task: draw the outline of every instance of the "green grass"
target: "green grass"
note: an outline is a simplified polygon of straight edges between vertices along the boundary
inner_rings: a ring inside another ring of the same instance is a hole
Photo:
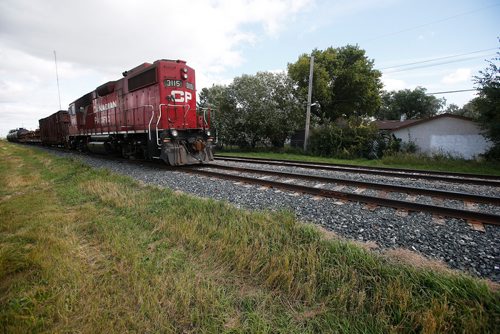
[[[291,153],[261,152],[251,152],[223,151],[216,154],[227,156],[238,156],[259,158],[278,159],[312,162],[320,162],[336,164],[350,164],[363,166],[380,167],[406,168],[411,169],[428,170],[465,173],[477,174],[494,175],[500,176],[500,162],[466,160],[439,155],[430,157],[422,154],[398,154],[387,156],[377,160],[359,159],[339,159]]]
[[[241,211],[224,203],[196,198],[144,185],[104,170],[94,170],[78,162],[54,157],[31,148],[0,142],[0,329],[9,333],[46,332],[118,333],[129,332],[196,333],[320,333],[331,332],[356,333],[421,332],[477,333],[498,332],[500,315],[499,293],[482,281],[463,275],[439,270],[411,267],[371,253],[353,244],[330,238],[316,228],[296,222],[291,214]]]

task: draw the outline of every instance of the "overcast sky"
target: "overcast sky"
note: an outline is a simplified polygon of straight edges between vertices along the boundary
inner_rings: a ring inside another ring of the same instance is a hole
[[[67,109],[68,104],[106,81],[119,79],[122,72],[143,63],[161,59],[185,59],[197,72],[197,91],[216,83],[230,83],[234,77],[259,71],[285,70],[288,63],[295,62],[302,53],[309,53],[315,48],[338,47],[357,43],[383,72],[383,82],[387,90],[424,87],[430,92],[473,89],[472,76],[486,67],[485,59],[491,59],[499,48],[500,24],[500,0],[441,0],[437,1],[371,0],[330,1],[326,0],[193,0],[189,1],[171,0],[88,0],[82,1],[60,0],[0,0],[0,136],[5,136],[9,129],[23,126],[34,130],[38,125],[38,119],[48,116],[59,109],[54,58],[54,49],[57,54],[62,109]],[[473,92],[437,95],[461,106],[475,96]]]

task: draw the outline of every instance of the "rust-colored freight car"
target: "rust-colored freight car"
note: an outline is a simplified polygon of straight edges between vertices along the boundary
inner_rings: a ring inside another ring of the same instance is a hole
[[[67,146],[68,136],[68,127],[70,122],[68,112],[64,110],[61,110],[49,116],[39,120],[40,137],[42,144],[47,145],[60,145]]]

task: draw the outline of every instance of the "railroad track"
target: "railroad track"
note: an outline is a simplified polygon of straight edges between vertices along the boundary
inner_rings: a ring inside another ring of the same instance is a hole
[[[376,175],[403,178],[415,178],[436,181],[441,181],[455,183],[462,183],[500,187],[500,177],[489,175],[483,175],[463,173],[457,173],[433,171],[411,170],[412,169],[372,167],[322,163],[302,162],[287,160],[282,160],[255,158],[229,157],[216,155],[216,160],[224,161],[250,163],[294,167],[300,167],[310,169],[324,170],[342,172]]]
[[[407,211],[428,212],[434,215],[465,219],[471,222],[479,222],[492,225],[500,225],[500,214],[452,208],[439,205],[424,204],[413,201],[391,199],[386,197],[390,192],[429,196],[433,198],[439,198],[459,200],[466,202],[472,207],[477,203],[484,203],[500,207],[500,198],[477,195],[466,193],[446,191],[422,188],[417,188],[343,179],[295,173],[288,173],[266,170],[218,165],[208,165],[195,167],[185,167],[181,170],[188,172],[218,178],[253,184],[323,197],[336,198],[347,201],[354,201],[379,206],[390,207]],[[365,189],[372,189],[381,191],[376,196],[366,195],[362,193]],[[343,191],[342,186],[348,186],[357,187],[355,191]],[[332,189],[324,188],[325,184],[333,184],[338,185]],[[301,180],[316,183],[313,185],[299,184]],[[245,176],[241,174],[258,175],[255,177]],[[271,180],[271,177],[285,180]]]
[[[387,198],[387,194],[393,192],[428,196],[436,198],[460,200],[470,204],[481,203],[500,207],[500,198],[477,195],[466,193],[445,191],[425,188],[418,188],[344,179],[295,173],[287,173],[274,171],[212,164],[194,166],[172,167],[144,160],[130,161],[120,157],[100,156],[93,155],[97,158],[125,163],[140,164],[155,168],[173,170],[252,184],[257,184],[271,188],[282,189],[294,192],[309,194],[314,196],[330,198],[337,198],[341,200],[359,202],[377,206],[390,207],[407,211],[428,212],[436,215],[464,219],[472,223],[478,222],[491,225],[500,225],[500,215],[495,213],[488,213],[469,210],[458,209],[435,205],[424,204],[411,201],[406,201]],[[358,188],[355,192],[343,191],[338,185],[334,190],[322,188],[322,183],[342,185]],[[361,194],[363,189],[372,189],[381,191],[375,196]],[[292,181],[303,180],[317,183],[313,186],[298,184]],[[262,177],[254,177],[242,176],[242,173],[260,175]],[[309,168],[309,164],[298,163],[292,165]],[[287,178],[283,181],[271,180],[267,177]],[[244,162],[244,159],[229,158],[228,161]],[[210,169],[224,170],[226,172],[216,172]],[[272,160],[270,165],[274,165],[276,161]],[[311,169],[317,169],[314,163]],[[227,173],[234,172],[239,175]],[[257,161],[251,158],[251,162]]]

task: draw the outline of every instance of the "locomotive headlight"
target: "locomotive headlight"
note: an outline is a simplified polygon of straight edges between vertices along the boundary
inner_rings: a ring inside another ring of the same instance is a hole
[[[211,132],[208,130],[207,129],[206,134],[209,138],[211,136]]]
[[[172,137],[177,137],[178,135],[178,131],[175,129],[171,129],[170,133]]]
[[[188,69],[186,68],[182,68],[181,71],[181,75],[182,79],[187,80],[188,77],[187,72],[188,74]]]

